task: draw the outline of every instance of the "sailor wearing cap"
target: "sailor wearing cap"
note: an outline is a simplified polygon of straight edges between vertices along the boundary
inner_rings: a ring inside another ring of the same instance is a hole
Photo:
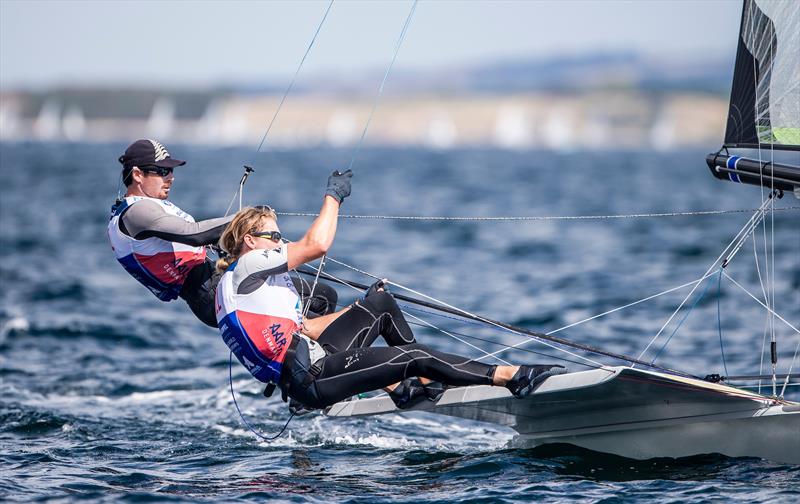
[[[185,161],[173,158],[161,143],[152,139],[141,139],[130,145],[119,159],[122,166],[122,180],[127,188],[125,197],[112,207],[112,214],[108,226],[108,233],[112,248],[117,259],[127,272],[163,301],[170,301],[180,297],[185,300],[195,315],[208,326],[217,327],[213,303],[215,283],[214,264],[206,255],[205,246],[216,242],[232,217],[195,221],[193,217],[167,200],[174,180],[174,168],[185,165]]]
[[[141,139],[130,145],[119,159],[122,166],[122,180],[127,189],[125,197],[114,205],[108,227],[108,233],[116,258],[128,273],[145,286],[162,301],[170,301],[179,297],[185,300],[196,317],[209,326],[217,327],[214,303],[214,294],[220,275],[215,273],[214,262],[207,257],[205,246],[216,243],[233,216],[210,219],[196,222],[192,216],[167,200],[175,178],[173,168],[185,165],[185,161],[173,158],[161,142],[151,139]],[[292,280],[304,303],[308,304],[308,316],[313,317],[331,312],[335,309],[338,296],[334,288],[318,282],[311,295],[311,285],[293,275]]]

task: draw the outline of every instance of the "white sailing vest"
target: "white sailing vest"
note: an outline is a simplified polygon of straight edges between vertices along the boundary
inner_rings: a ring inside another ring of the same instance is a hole
[[[195,222],[193,217],[168,201],[149,197],[129,196],[124,199],[122,203],[112,209],[112,215],[108,225],[108,234],[112,249],[117,259],[127,272],[146,287],[161,300],[170,301],[177,298],[191,269],[205,261],[206,252],[204,247],[196,247],[152,237],[141,240],[137,240],[123,233],[119,227],[119,220],[124,211],[138,201],[146,199],[158,203],[168,214],[177,216],[189,222]]]
[[[306,339],[312,364],[325,355],[324,350],[317,343],[298,333],[302,322],[302,302],[286,269],[287,252],[285,243],[279,249],[250,251],[231,265],[221,278],[216,291],[215,307],[219,330],[224,341],[241,363],[260,381],[278,383],[285,360],[287,351],[294,337]]]

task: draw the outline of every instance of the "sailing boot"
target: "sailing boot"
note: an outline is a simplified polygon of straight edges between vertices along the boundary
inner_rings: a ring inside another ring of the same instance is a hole
[[[421,382],[418,378],[407,378],[398,384],[396,388],[389,392],[389,396],[399,409],[408,409],[418,404],[427,398],[424,388]]]
[[[426,398],[430,401],[434,403],[438,401],[447,389],[449,387],[445,384],[440,382],[434,381],[430,382],[422,385]]]
[[[301,416],[314,411],[314,408],[309,407],[292,398],[290,398],[288,407],[290,412],[295,416]]]
[[[522,398],[533,392],[547,377],[566,373],[567,369],[563,366],[559,365],[522,365],[512,378],[504,385],[516,398]]]

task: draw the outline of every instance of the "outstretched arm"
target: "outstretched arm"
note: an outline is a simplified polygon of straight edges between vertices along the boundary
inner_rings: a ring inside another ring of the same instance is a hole
[[[225,228],[232,220],[233,216],[205,220],[197,222],[189,222],[178,216],[167,214],[160,205],[153,201],[143,200],[135,203],[124,213],[121,219],[121,231],[138,240],[155,237],[192,246],[200,246],[212,244],[217,242]]]
[[[353,171],[348,170],[344,173],[334,171],[329,178],[325,197],[319,214],[305,234],[299,241],[288,243],[288,268],[291,269],[318,258],[326,253],[332,244],[336,233],[339,209],[342,201],[350,194],[350,180]]]

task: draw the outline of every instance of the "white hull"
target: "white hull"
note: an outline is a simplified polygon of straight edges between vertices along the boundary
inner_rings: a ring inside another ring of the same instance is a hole
[[[623,367],[614,367],[555,376],[548,379],[530,396],[521,400],[513,398],[505,388],[484,386],[465,387],[447,390],[436,405],[424,403],[415,409],[508,426],[520,433],[518,443],[529,446],[556,443],[566,443],[597,451],[638,459],[661,457],[680,457],[717,452],[729,456],[752,456],[785,463],[800,464],[800,404],[775,401],[753,393],[722,385],[665,374]],[[338,403],[327,410],[326,415],[337,417],[380,414],[398,411],[387,396]]]

